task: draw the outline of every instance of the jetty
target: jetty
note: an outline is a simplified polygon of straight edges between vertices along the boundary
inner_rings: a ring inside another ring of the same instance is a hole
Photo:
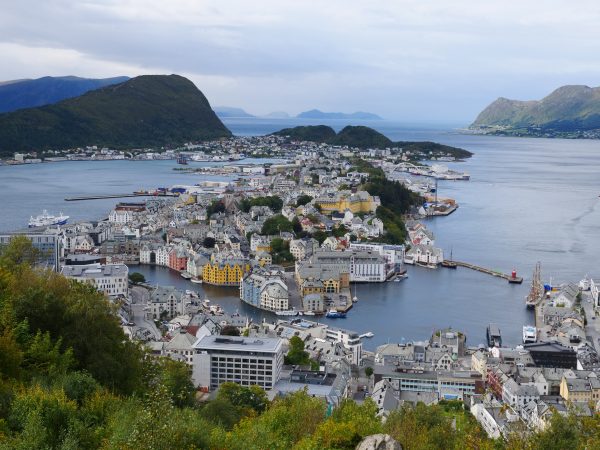
[[[140,197],[175,197],[175,194],[167,193],[131,193],[129,194],[120,194],[92,195],[86,196],[68,197],[63,200],[68,201],[78,201],[91,200],[110,199],[117,198]]]
[[[516,276],[515,271],[511,274],[505,274],[499,271],[494,270],[468,263],[454,260],[453,263],[460,267],[464,267],[473,270],[491,275],[497,277],[502,278],[513,284],[521,284],[524,278]]]

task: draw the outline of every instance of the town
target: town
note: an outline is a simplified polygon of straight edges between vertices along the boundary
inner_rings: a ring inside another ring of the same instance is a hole
[[[383,417],[407,402],[433,404],[443,400],[461,401],[491,438],[508,437],[513,431],[544,430],[554,412],[592,415],[600,407],[600,339],[600,288],[590,279],[559,286],[543,286],[536,276],[532,286],[536,323],[524,327],[523,344],[511,349],[502,345],[501,331],[493,323],[488,326],[488,346],[470,347],[462,330],[438,329],[418,340],[389,343],[368,352],[362,344],[373,332],[360,333],[319,321],[319,317],[344,320],[358,300],[355,284],[408,282],[407,264],[434,270],[457,267],[437,244],[424,219],[452,214],[459,206],[455,200],[440,195],[436,179],[469,180],[468,175],[449,170],[438,163],[455,159],[451,154],[415,154],[400,148],[358,150],[268,136],[217,141],[159,153],[140,151],[129,154],[91,148],[52,158],[143,159],[176,159],[193,182],[169,187],[147,186],[132,194],[136,200],[119,202],[103,221],[46,226],[0,236],[0,244],[6,244],[16,235],[25,234],[44,257],[42,262],[70,279],[88,283],[106,294],[118,308],[118,318],[130,339],[144,343],[150,354],[164,356],[186,363],[201,397],[208,399],[224,382],[261,386],[271,398],[304,389],[335,407],[346,397],[362,402],[371,397]],[[270,318],[259,323],[237,313],[229,312],[194,289],[201,284],[228,289],[245,304],[267,312]],[[136,266],[164,266],[189,281],[189,289],[152,285],[136,270]],[[219,166],[194,168],[193,161],[222,161]],[[223,180],[195,180],[205,173],[219,174]],[[239,162],[251,158],[270,158],[272,162]],[[431,169],[418,162],[424,159],[437,161]]]

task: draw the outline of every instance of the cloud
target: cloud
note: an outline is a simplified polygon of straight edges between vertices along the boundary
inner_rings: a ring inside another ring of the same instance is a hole
[[[342,111],[367,110],[403,119],[470,119],[495,97],[538,98],[564,83],[599,84],[600,66],[594,59],[600,44],[600,5],[591,1],[481,1],[473,0],[437,1],[407,0],[365,2],[352,0],[306,1],[92,0],[56,0],[46,2],[23,0],[5,4],[0,19],[0,49],[3,59],[3,75],[6,79],[69,74],[92,76],[134,75],[148,73],[180,73],[191,78],[214,104],[231,104],[259,113],[284,109],[294,113],[312,107]]]

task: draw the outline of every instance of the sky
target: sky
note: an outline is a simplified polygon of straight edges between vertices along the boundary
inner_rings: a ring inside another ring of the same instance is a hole
[[[471,122],[484,107],[499,96],[525,100],[541,98],[563,84],[600,85],[600,1],[542,0],[391,0],[387,1],[309,0],[0,0],[0,80],[72,75],[96,78],[129,75],[178,73],[191,79],[213,105],[241,107],[254,115],[284,110],[292,115],[312,108],[341,112],[365,111],[377,113],[387,119],[411,122]]]

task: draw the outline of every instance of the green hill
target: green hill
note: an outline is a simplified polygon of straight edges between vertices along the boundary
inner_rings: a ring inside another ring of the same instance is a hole
[[[347,126],[337,133],[329,126],[321,125],[316,126],[301,126],[283,129],[272,134],[286,137],[292,140],[298,140],[325,143],[333,145],[364,149],[377,149],[399,147],[407,151],[414,153],[420,152],[421,153],[431,152],[435,154],[448,154],[458,158],[469,158],[473,154],[466,150],[433,142],[425,141],[404,141],[394,142],[381,133],[369,127],[363,126]]]
[[[323,125],[317,125],[315,126],[299,126],[292,128],[286,128],[272,134],[283,136],[289,137],[292,140],[319,142],[327,142],[336,136],[336,132],[331,127]]]
[[[507,133],[516,132],[527,134],[527,132],[556,132],[560,133],[581,132],[600,129],[600,87],[592,88],[580,85],[569,85],[558,88],[549,95],[538,101],[522,101],[499,98],[481,112],[471,126],[472,129],[490,129]]]
[[[81,96],[42,107],[21,110],[0,115],[0,155],[20,151],[72,148],[89,145],[107,146],[117,148],[154,147],[231,136],[230,132],[212,110],[206,98],[191,81],[177,75],[150,75],[136,77],[125,82],[88,92]]]

